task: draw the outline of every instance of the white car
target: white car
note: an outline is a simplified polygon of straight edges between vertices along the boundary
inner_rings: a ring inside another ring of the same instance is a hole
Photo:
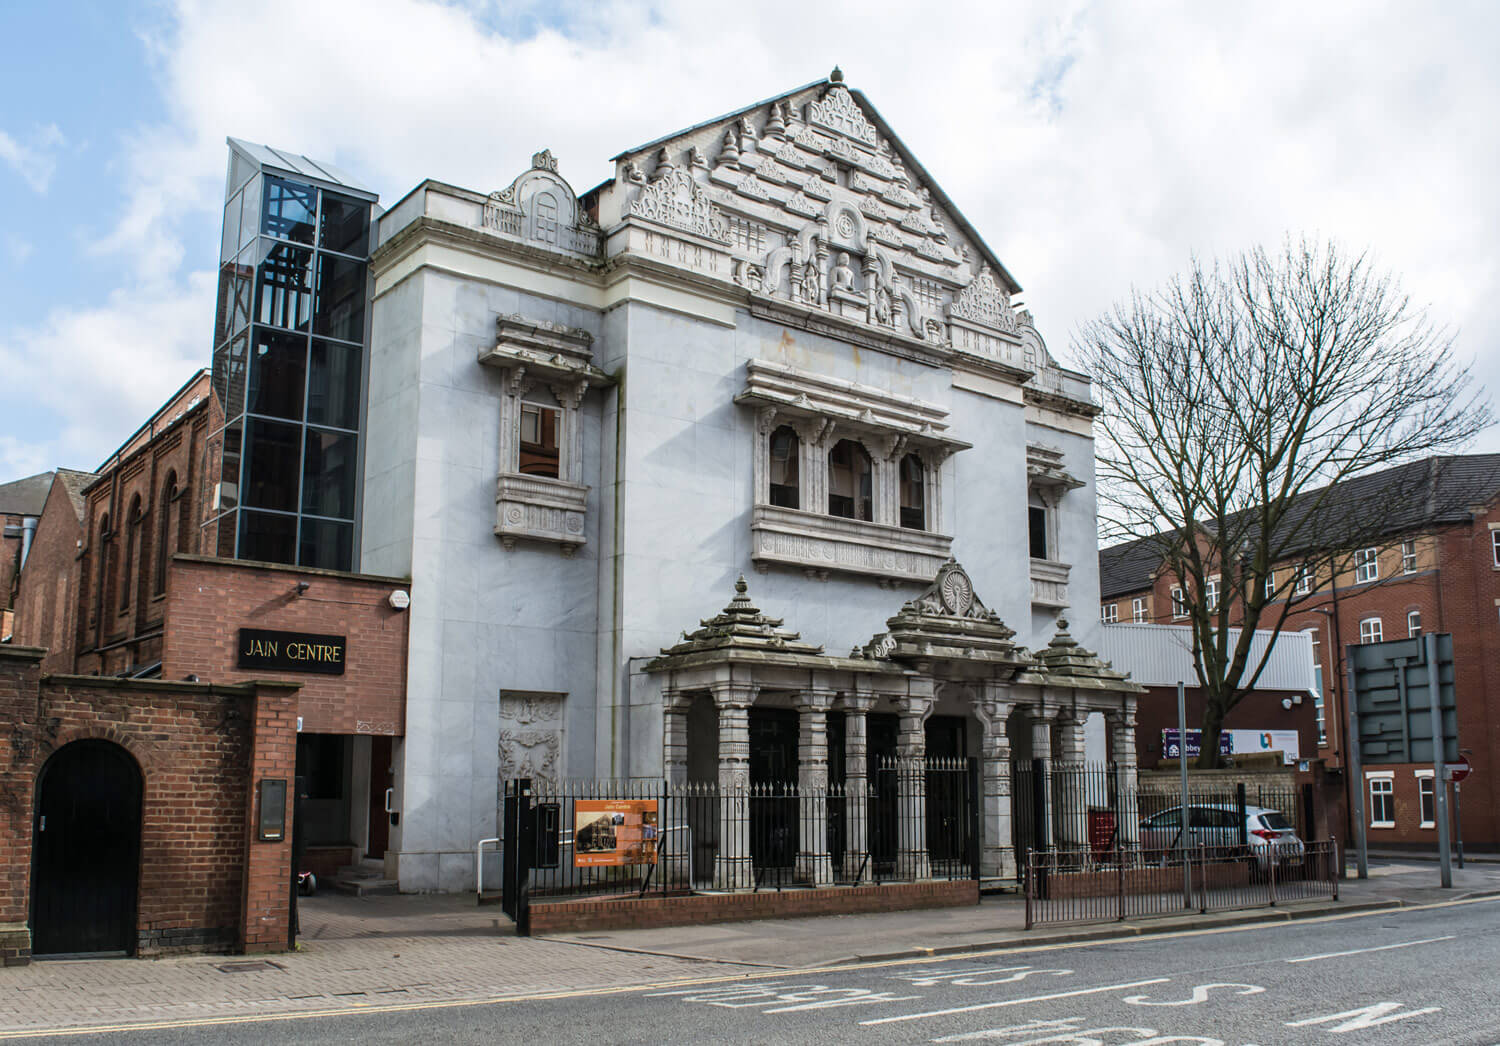
[[[1279,811],[1257,806],[1245,806],[1242,838],[1238,808],[1233,804],[1190,804],[1186,838],[1183,834],[1181,807],[1173,807],[1150,816],[1140,823],[1140,846],[1148,850],[1171,850],[1181,846],[1236,847],[1244,844],[1255,855],[1261,869],[1268,868],[1274,855],[1279,867],[1301,865],[1304,855],[1304,844],[1286,817]]]

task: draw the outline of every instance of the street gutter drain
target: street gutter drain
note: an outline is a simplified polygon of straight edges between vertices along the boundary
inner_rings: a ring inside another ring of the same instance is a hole
[[[253,960],[216,964],[215,968],[222,974],[271,971],[283,971],[285,967],[275,962],[267,960]]]

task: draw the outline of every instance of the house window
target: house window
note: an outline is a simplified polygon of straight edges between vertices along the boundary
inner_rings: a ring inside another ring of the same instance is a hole
[[[1415,772],[1418,785],[1421,821],[1420,827],[1424,829],[1431,829],[1436,827],[1434,772],[1430,770]]]
[[[1420,636],[1422,632],[1421,615],[1419,610],[1414,610],[1407,613],[1408,636],[1412,638]]]
[[[857,442],[845,439],[836,443],[829,454],[829,484],[828,511],[830,515],[873,522],[872,465],[869,455]]]
[[[1393,777],[1388,773],[1384,776],[1369,776],[1368,781],[1370,804],[1370,828],[1395,828],[1395,820],[1393,786]]]
[[[1028,512],[1030,553],[1030,558],[1044,560],[1048,559],[1047,521],[1047,509],[1043,506],[1031,505]]]
[[[1417,569],[1417,560],[1414,540],[1402,541],[1401,550],[1401,569],[1403,574],[1415,573]]]
[[[1500,568],[1500,529],[1491,530],[1492,538],[1492,558],[1493,564],[1496,568]]]
[[[1218,608],[1219,592],[1219,576],[1213,576],[1206,579],[1204,585],[1204,599],[1206,610],[1210,613],[1216,612]]]
[[[1137,597],[1132,600],[1132,620],[1136,623],[1146,623],[1148,619],[1146,604],[1146,600],[1142,597]]]
[[[1355,577],[1356,583],[1372,582],[1378,579],[1378,562],[1377,551],[1374,547],[1358,550],[1355,554]]]
[[[1382,622],[1378,616],[1361,620],[1359,624],[1360,640],[1361,644],[1380,643],[1383,638]]]
[[[1318,744],[1321,748],[1327,745],[1326,718],[1326,708],[1324,692],[1324,678],[1320,649],[1319,626],[1305,630],[1311,641],[1311,646],[1313,677],[1313,696],[1317,726]]]
[[[1304,566],[1298,568],[1295,574],[1295,579],[1294,590],[1295,594],[1300,596],[1309,594],[1312,590],[1312,574],[1309,568]]]
[[[1183,589],[1179,587],[1173,587],[1171,590],[1172,612],[1174,618],[1182,618],[1187,616],[1187,609],[1185,601]]]
[[[900,462],[900,526],[914,530],[925,530],[925,469],[919,458],[914,454],[906,454]]]
[[[520,434],[520,474],[558,478],[560,473],[558,432],[561,413],[560,409],[524,402],[521,407]]]
[[[1103,623],[1116,623],[1118,619],[1118,607],[1116,603],[1102,604],[1101,611],[1101,619]]]
[[[769,502],[774,506],[797,509],[800,505],[799,466],[800,452],[800,441],[790,426],[781,426],[771,434],[769,449]]]
[[[1276,583],[1275,570],[1267,571],[1264,581],[1264,598],[1268,601],[1273,601],[1276,597]]]

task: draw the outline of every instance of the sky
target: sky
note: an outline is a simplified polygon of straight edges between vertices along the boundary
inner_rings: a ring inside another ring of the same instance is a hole
[[[574,2],[379,0],[124,3],[3,4],[0,127],[0,482],[59,466],[93,469],[209,358],[228,135],[328,160],[378,192],[387,207],[427,176],[487,193],[505,186],[546,146],[579,192],[610,176],[616,152],[842,69],[850,86],[863,90],[1005,263],[1053,353],[1066,363],[1074,331],[1137,288],[1152,289],[1191,263],[1306,234],[1369,252],[1454,338],[1455,351],[1488,390],[1500,389],[1500,314],[1494,307],[1500,245],[1500,62],[1500,4],[1359,2],[1233,4],[987,0],[973,5],[784,0],[729,5],[693,0]],[[1500,452],[1500,431],[1491,428],[1472,449]]]

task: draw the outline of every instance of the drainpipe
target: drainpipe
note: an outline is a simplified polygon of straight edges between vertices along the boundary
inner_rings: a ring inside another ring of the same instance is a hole
[[[19,567],[24,568],[30,548],[33,542],[39,518],[27,516],[22,519],[22,541]]]

